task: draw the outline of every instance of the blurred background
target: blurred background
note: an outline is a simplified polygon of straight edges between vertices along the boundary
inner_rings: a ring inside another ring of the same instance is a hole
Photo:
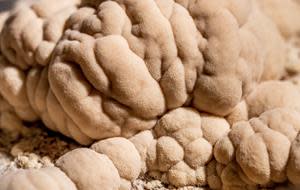
[[[1,12],[11,9],[17,0],[0,0],[0,10]]]
[[[32,2],[35,0],[0,0],[0,12],[8,11],[9,10],[13,8],[14,8],[14,7],[18,1],[17,7],[18,6],[19,7],[25,5],[23,4],[27,4]]]

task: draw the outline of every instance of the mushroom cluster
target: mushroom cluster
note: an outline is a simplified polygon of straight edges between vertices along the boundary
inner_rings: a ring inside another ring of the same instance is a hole
[[[292,24],[290,19],[300,19],[300,4],[293,0],[286,1],[255,0],[76,0],[41,0],[3,14],[3,24],[0,36],[0,126],[5,130],[12,132],[24,122],[42,121],[46,127],[73,139],[86,147],[73,150],[60,157],[52,167],[7,172],[0,180],[0,190],[36,189],[41,190],[129,190],[133,181],[145,174],[177,187],[190,186],[204,186],[214,189],[255,189],[287,182],[300,186],[300,74],[300,70],[294,69],[291,76],[287,41],[300,31],[300,25]]]

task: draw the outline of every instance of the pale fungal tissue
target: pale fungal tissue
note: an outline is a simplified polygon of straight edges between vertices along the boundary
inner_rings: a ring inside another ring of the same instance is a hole
[[[300,52],[300,43],[294,47],[289,42],[300,34],[300,2],[296,0],[280,1],[276,0],[126,0],[39,0],[20,5],[1,14],[0,59],[0,128],[12,134],[24,125],[40,121],[48,128],[74,140],[83,146],[68,152],[56,160],[53,166],[31,169],[19,169],[7,172],[0,179],[0,190],[131,190],[133,182],[142,176],[150,176],[174,187],[194,186],[215,189],[258,189],[285,184],[300,185],[300,66]]]

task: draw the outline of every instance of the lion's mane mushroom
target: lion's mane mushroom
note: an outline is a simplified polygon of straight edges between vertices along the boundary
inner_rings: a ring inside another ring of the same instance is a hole
[[[225,115],[231,112],[247,93],[262,79],[279,79],[283,73],[284,50],[281,38],[272,23],[260,12],[252,1],[243,1],[237,4],[229,0],[220,5],[214,1],[192,3],[188,4],[184,1],[159,1],[147,0],[145,1],[88,1],[89,6],[84,6],[70,16],[66,23],[67,28],[62,38],[58,43],[53,53],[53,58],[49,66],[49,81],[51,90],[62,109],[77,127],[77,134],[81,133],[92,139],[100,139],[117,136],[130,137],[141,131],[153,128],[158,117],[166,113],[166,111],[184,106],[191,106],[203,111],[219,115]]]
[[[200,185],[206,185],[208,173],[206,171],[207,164],[209,163],[213,155],[213,147],[215,143],[229,132],[230,127],[225,119],[205,114],[202,115],[194,109],[188,108],[178,108],[167,113],[158,121],[154,129],[156,139],[154,139],[148,148],[146,159],[147,168],[150,174],[175,186]]]
[[[141,174],[148,174],[165,182],[178,187],[189,185],[208,186],[212,189],[238,187],[245,188],[288,180],[295,184],[299,178],[299,144],[297,134],[300,115],[296,110],[300,107],[298,87],[290,82],[272,81],[282,79],[285,74],[285,48],[283,40],[276,28],[275,24],[264,15],[253,0],[205,0],[199,1],[183,0],[66,0],[62,2],[58,0],[40,0],[11,14],[5,23],[0,36],[1,51],[0,64],[0,92],[4,107],[0,107],[2,123],[10,123],[13,117],[32,122],[40,119],[49,128],[74,139],[81,144],[89,145],[96,141],[90,148],[81,148],[68,152],[56,161],[58,175],[67,175],[61,182],[68,182],[69,189],[88,190],[109,189],[116,190],[131,189],[131,183]],[[41,176],[40,172],[49,173],[46,169],[30,171],[19,171],[0,179],[6,190],[11,180],[23,179],[27,174]],[[29,184],[40,185],[33,180]],[[41,181],[42,185],[46,185],[49,181]]]
[[[30,6],[23,3],[17,2],[14,9],[9,13],[5,13],[10,15],[7,19],[5,15],[1,18],[1,22],[6,19],[0,37],[1,48],[0,63],[0,93],[5,99],[14,109],[15,114],[24,121],[31,122],[41,118],[48,127],[55,130],[54,125],[47,114],[46,99],[41,92],[48,91],[48,81],[43,80],[39,81],[35,80],[33,84],[30,77],[38,72],[36,70],[45,70],[39,67],[44,66],[48,64],[53,50],[58,40],[60,39],[64,29],[66,19],[75,11],[79,1],[75,0],[68,0],[63,2],[57,1],[41,0],[43,1],[36,1]],[[80,134],[81,139],[77,140],[86,145],[87,138],[83,140],[82,134]],[[37,89],[30,89],[30,86],[39,87],[39,92],[35,93]],[[69,136],[65,129],[59,131],[66,135]],[[59,119],[55,122],[62,122]],[[33,103],[32,99],[37,100]],[[30,68],[35,71],[29,71]]]
[[[55,167],[46,167],[48,168],[36,169],[31,169],[25,170],[21,169],[14,171],[7,172],[4,176],[1,176],[0,181],[0,190],[23,190],[27,189],[36,190],[77,190],[75,184],[59,169]]]
[[[66,19],[76,10],[76,5],[81,1],[77,0],[68,0],[64,1],[54,0],[43,0],[34,2],[30,7],[25,5],[9,17],[2,30],[0,38],[1,42],[1,51],[11,63],[23,69],[26,69],[32,66],[42,65],[47,65],[52,52],[63,31]]]
[[[93,144],[90,148],[99,153],[104,154],[110,158],[115,166],[118,170],[118,172],[121,178],[121,189],[131,189],[131,182],[132,182],[137,179],[139,175],[141,172],[141,161],[142,161],[139,153],[133,143],[128,140],[124,138],[119,137],[115,137],[115,138],[106,139]]]
[[[246,122],[244,121],[234,124],[230,132],[216,143],[214,150],[214,156],[218,162],[228,167],[231,164],[237,164],[235,169],[244,185],[264,185],[274,181],[278,183],[286,181],[288,179],[296,185],[300,169],[299,163],[299,147],[300,113],[294,109],[286,108],[277,108],[263,113],[257,118],[253,118]],[[226,174],[222,174],[220,178],[226,178]]]
[[[139,132],[153,128],[158,118],[169,110],[185,106],[195,107],[199,110],[223,116],[231,112],[256,83],[263,79],[279,79],[283,73],[282,61],[284,56],[282,40],[270,21],[260,12],[251,0],[245,0],[238,3],[228,0],[220,4],[214,1],[187,3],[187,1],[155,1],[151,0],[141,1],[84,1],[77,11],[78,1],[72,0],[61,3],[55,1],[43,0],[13,13],[5,24],[1,36],[1,48],[5,58],[1,62],[1,75],[3,79],[0,86],[1,93],[15,109],[22,120],[33,121],[40,117],[49,128],[60,132],[84,144],[89,144],[94,140],[117,136],[130,137]],[[34,32],[27,29],[34,28]],[[52,54],[52,60],[48,59]]]
[[[288,81],[268,81],[262,83],[246,97],[247,106],[249,118],[257,117],[264,112],[276,108],[283,108],[281,107],[300,109],[300,88]]]
[[[32,107],[29,102],[26,90],[26,77],[27,79],[26,73],[25,73],[20,69],[18,67],[11,64],[2,56],[0,54],[0,91],[1,95],[5,98],[10,105],[13,106],[14,110],[19,117],[23,120],[28,121],[33,121],[37,120],[38,117],[32,108]]]
[[[269,110],[277,108],[291,108],[295,109],[300,110],[300,98],[299,77],[297,76],[285,81],[275,81],[275,80],[263,82],[256,86],[257,87],[246,96],[244,101],[240,102],[234,109],[226,118],[231,125],[237,122],[242,121],[246,121],[251,118],[256,117]]]
[[[79,190],[99,190],[99,188],[106,190],[118,190],[120,186],[120,177],[118,171],[111,160],[104,154],[100,154],[90,149],[86,148],[79,148],[69,152],[62,156],[57,160],[56,164],[61,170],[65,172],[70,179],[74,182]]]

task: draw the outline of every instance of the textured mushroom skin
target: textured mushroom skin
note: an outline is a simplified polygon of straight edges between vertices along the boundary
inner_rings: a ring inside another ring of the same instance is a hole
[[[272,81],[281,79],[285,74],[285,48],[283,40],[276,28],[275,24],[262,13],[254,0],[142,0],[115,0],[111,1],[97,0],[66,0],[62,2],[57,0],[42,0],[12,13],[4,24],[0,37],[1,54],[0,59],[0,127],[13,131],[9,126],[19,126],[24,121],[42,120],[45,125],[52,130],[74,139],[82,145],[94,144],[89,148],[80,148],[67,153],[57,160],[56,164],[61,174],[68,176],[61,182],[68,181],[73,188],[80,190],[107,189],[117,190],[130,189],[132,182],[145,173],[177,187],[192,185],[207,186],[213,189],[245,189],[273,183],[280,183],[288,180],[295,184],[299,183],[300,168],[299,143],[299,88],[290,82]],[[0,178],[6,186],[3,190],[11,189],[6,184],[32,171],[21,171],[17,173],[8,174],[9,178]],[[42,169],[32,173],[38,176],[50,171]],[[55,182],[42,181],[41,185],[46,186]],[[34,179],[23,182],[35,184]],[[12,122],[12,118],[16,118],[16,123]]]
[[[65,22],[69,15],[76,10],[76,6],[79,2],[79,0],[69,0],[61,2],[57,0],[43,0],[41,1],[37,1],[29,7],[25,5],[9,17],[3,27],[1,34],[1,51],[11,63],[23,69],[27,69],[32,66],[43,65],[48,64],[51,54],[56,43],[60,38],[63,31]]]
[[[117,1],[89,2],[93,7],[83,7],[68,17],[60,16],[66,20],[64,32],[53,52],[52,59],[48,64],[49,57],[42,63],[30,55],[39,55],[38,47],[29,51],[25,43],[13,43],[9,41],[10,37],[3,37],[8,34],[13,39],[24,36],[30,40],[25,31],[21,34],[14,34],[11,30],[15,23],[22,22],[21,11],[11,17],[4,27],[2,34],[2,47],[4,55],[12,62],[17,65],[16,71],[27,77],[20,78],[20,84],[27,93],[21,93],[25,98],[18,100],[31,108],[45,123],[49,127],[75,139],[82,144],[90,144],[92,140],[117,136],[130,137],[141,131],[153,128],[158,117],[162,116],[167,110],[185,106],[194,107],[200,111],[204,111],[219,115],[227,115],[261,79],[277,79],[283,74],[281,64],[283,57],[282,40],[273,26],[264,27],[267,19],[263,16],[252,1],[243,1],[238,4],[228,1],[218,4],[214,2],[192,2],[188,5],[183,1],[148,1]],[[28,61],[23,64],[11,59],[7,49],[17,49],[16,53]],[[39,12],[42,5],[34,4],[29,12]],[[264,75],[264,68],[274,68],[269,76]],[[56,18],[49,27],[60,26]],[[12,86],[13,79],[8,78],[6,83],[8,87]],[[72,12],[76,3],[66,5]],[[270,42],[277,43],[277,49],[271,48]],[[58,37],[49,42],[55,44],[60,33],[54,34]],[[50,65],[42,68],[36,67],[35,65]],[[53,110],[60,110],[59,118]],[[272,66],[273,59],[277,59],[277,64]],[[62,5],[52,8],[59,11]],[[7,48],[12,44],[18,47]],[[155,19],[148,19],[155,14]],[[45,17],[46,22],[50,22],[48,17]],[[45,27],[41,32],[48,32]],[[32,116],[27,120],[37,119]],[[238,9],[246,9],[242,13]],[[141,11],[146,7],[148,11]],[[39,41],[37,45],[45,43]],[[52,14],[51,10],[48,15]]]
[[[230,132],[216,143],[214,150],[214,156],[218,162],[228,166],[233,163],[236,164],[239,175],[243,177],[242,181],[244,185],[267,184],[271,182],[275,182],[280,183],[289,180],[295,184],[298,184],[297,180],[299,172],[299,145],[299,112],[293,109],[287,108],[277,108],[265,112],[257,118],[253,118],[248,121],[244,121],[234,124]],[[230,185],[234,185],[232,182]]]
[[[16,171],[11,171],[0,177],[0,190],[22,190],[26,189],[39,190],[77,190],[75,185],[61,170],[56,167],[46,167],[48,168],[36,169],[30,169],[26,170],[20,169]]]
[[[65,154],[56,161],[56,165],[61,168],[77,186],[78,190],[96,190],[100,187],[104,189],[111,190],[118,190],[120,185],[120,178],[119,174],[117,170],[110,159],[106,155],[100,154],[90,149],[86,148],[79,148]]]
[[[84,1],[70,0],[59,3],[55,1],[42,0],[12,14],[4,25],[1,35],[1,49],[4,57],[1,63],[1,79],[0,92],[14,108],[19,116],[26,121],[33,121],[39,118],[51,129],[73,138],[82,144],[89,144],[94,140],[120,136],[127,138],[131,137],[139,132],[153,128],[158,119],[169,110],[187,106],[216,115],[224,116],[229,114],[261,80],[278,79],[283,75],[284,48],[282,39],[272,22],[260,12],[253,0],[244,0],[238,3],[230,0],[220,1],[164,1],[160,0],[132,1]],[[29,21],[34,26],[26,25]],[[34,32],[28,29],[34,27]]]
[[[129,186],[128,189],[130,189],[131,185],[130,185],[132,181],[136,180],[141,172],[141,162],[142,160],[138,151],[132,142],[124,138],[118,137],[114,137],[116,138],[112,138],[108,139],[95,143],[90,148],[99,153],[107,155],[114,164],[117,169],[119,174],[121,178],[121,187],[124,187]]]
[[[246,98],[247,107],[248,113],[248,118],[257,117],[266,111],[271,110],[276,108],[280,108],[284,107],[289,108],[300,109],[300,102],[299,98],[300,94],[299,87],[293,84],[289,81],[268,81],[262,83],[258,85],[256,89],[251,92]]]
[[[160,179],[166,178],[166,182],[167,182],[175,186],[202,185],[201,186],[207,185],[207,180],[210,174],[207,171],[207,165],[213,158],[213,147],[216,142],[230,131],[230,127],[227,121],[223,118],[218,117],[206,114],[200,114],[197,110],[189,108],[178,108],[167,113],[159,120],[154,128],[156,140],[155,138],[149,146],[146,158],[146,162],[149,173],[152,174],[158,175]]]

